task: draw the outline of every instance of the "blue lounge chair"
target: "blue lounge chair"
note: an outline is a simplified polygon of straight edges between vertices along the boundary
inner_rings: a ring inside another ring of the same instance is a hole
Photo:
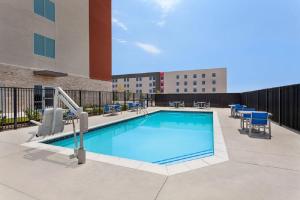
[[[249,128],[249,124],[252,114],[253,113],[242,113],[241,117],[240,115],[241,119],[241,128],[244,129],[245,129],[245,127]],[[255,111],[255,108],[244,108],[243,111]],[[246,127],[245,125],[246,123]]]
[[[265,112],[253,112],[251,116],[250,123],[251,130],[249,134],[251,135],[253,133],[253,129],[257,128],[259,132],[260,128],[263,128],[264,130],[264,134],[266,134],[266,129],[268,129],[269,133],[269,139],[271,139],[271,123],[269,119],[269,113]]]
[[[233,116],[236,117],[238,116],[238,111],[241,111],[245,109],[246,108],[248,107],[244,105],[236,105],[235,107],[234,105],[233,112]]]

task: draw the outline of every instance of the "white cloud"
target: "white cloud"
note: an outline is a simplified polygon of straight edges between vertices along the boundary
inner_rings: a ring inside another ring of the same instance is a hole
[[[128,42],[129,41],[119,38],[113,38],[113,39],[122,44],[127,44]]]
[[[115,18],[112,18],[112,23],[121,28],[125,31],[129,30],[128,29],[128,27],[122,22]]]
[[[159,20],[156,24],[161,27],[162,27],[167,23],[166,19],[170,12],[174,10],[178,4],[180,4],[182,0],[143,0],[149,2],[157,6],[161,11],[160,22]]]
[[[164,14],[166,15],[167,14],[177,6],[181,1],[182,0],[151,0],[152,2],[158,6],[159,6],[163,13]]]
[[[135,45],[148,53],[156,55],[161,53],[161,50],[157,47],[154,45],[141,42],[136,42]]]

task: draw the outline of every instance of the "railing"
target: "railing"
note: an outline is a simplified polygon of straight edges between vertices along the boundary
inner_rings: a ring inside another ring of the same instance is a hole
[[[49,107],[53,107],[54,90],[49,88],[45,89],[29,88],[20,88],[0,87],[0,131],[11,129],[16,129],[20,127],[31,126],[30,120],[41,121],[41,114],[44,109]],[[103,112],[102,108],[106,104],[111,104],[119,102],[122,106],[123,111],[127,109],[127,103],[130,102],[146,101],[147,106],[152,106],[154,97],[150,94],[146,94],[122,92],[93,91],[78,90],[64,90],[79,106],[83,107],[83,111],[87,112],[89,116],[96,115],[101,115]],[[61,102],[59,107],[66,108]]]

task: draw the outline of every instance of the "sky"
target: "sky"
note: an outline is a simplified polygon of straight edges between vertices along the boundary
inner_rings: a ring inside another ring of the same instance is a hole
[[[228,92],[239,92],[267,88],[277,86],[300,83],[300,0],[113,0],[112,20],[113,26],[113,74],[137,73],[142,72],[155,72],[212,68],[217,67],[226,67],[228,74]]]

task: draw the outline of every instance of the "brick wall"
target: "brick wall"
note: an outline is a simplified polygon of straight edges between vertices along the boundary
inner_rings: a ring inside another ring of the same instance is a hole
[[[9,65],[4,64],[0,64],[0,85],[7,87],[18,87],[33,88],[34,85],[57,86],[59,86],[66,90],[82,90],[105,91],[112,91],[112,85],[110,81],[105,81],[95,80],[83,77],[77,76],[69,75],[65,77],[50,77],[34,75],[32,69],[25,68]]]

